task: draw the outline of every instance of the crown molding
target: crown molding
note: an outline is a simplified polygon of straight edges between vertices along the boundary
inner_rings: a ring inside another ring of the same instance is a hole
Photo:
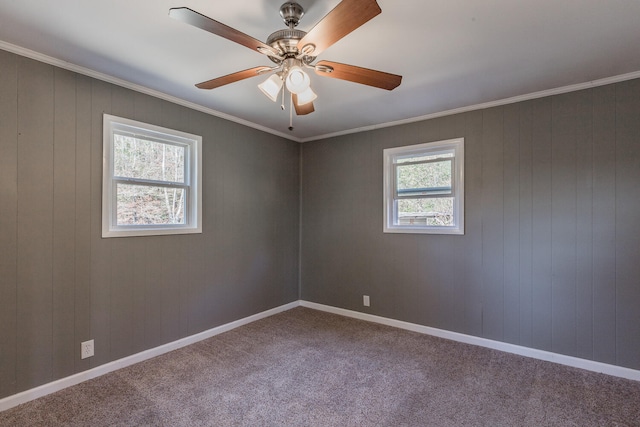
[[[362,127],[306,138],[300,140],[301,143],[331,138],[355,133],[368,131],[417,122],[472,111],[484,109],[530,100],[572,92],[640,78],[640,71],[636,71],[630,73],[604,78],[587,82],[570,85],[512,97],[458,108],[391,122],[381,124]]]
[[[165,100],[195,110],[299,143],[309,142],[337,137],[362,132],[413,123],[451,115],[500,106],[535,99],[577,91],[620,82],[640,78],[640,71],[560,87],[502,99],[414,117],[385,123],[356,128],[304,138],[299,138],[201,105],[140,85],[46,55],[2,41],[0,41],[0,49],[84,75]]]
[[[161,99],[195,110],[267,133],[297,142],[301,142],[301,139],[237,117],[191,102],[182,99],[156,90],[118,78],[87,68],[68,62],[21,47],[0,40],[0,49],[7,51],[32,59],[96,79]]]

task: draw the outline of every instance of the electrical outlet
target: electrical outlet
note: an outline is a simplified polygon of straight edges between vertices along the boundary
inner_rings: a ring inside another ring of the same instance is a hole
[[[363,295],[363,305],[369,307],[370,305],[370,297],[367,295]]]
[[[94,356],[94,340],[90,340],[81,343],[81,359],[83,359]]]

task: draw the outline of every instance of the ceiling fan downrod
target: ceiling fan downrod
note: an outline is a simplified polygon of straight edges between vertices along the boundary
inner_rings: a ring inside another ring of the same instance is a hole
[[[280,9],[280,15],[289,29],[294,29],[298,24],[300,19],[304,14],[304,10],[301,5],[295,2],[285,2]]]

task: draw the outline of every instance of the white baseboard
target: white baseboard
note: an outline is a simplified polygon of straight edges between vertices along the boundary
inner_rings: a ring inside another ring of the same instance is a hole
[[[0,399],[0,412],[80,383],[195,343],[253,322],[299,306],[412,331],[460,342],[493,349],[528,357],[637,381],[640,381],[640,371],[632,369],[550,352],[434,328],[365,313],[299,300],[224,325],[148,350],[67,377]]]
[[[69,387],[140,362],[195,343],[236,328],[296,307],[300,305],[299,300],[245,318],[222,325],[182,339],[104,364],[86,371],[81,372],[7,397],[0,400],[0,412]]]
[[[390,326],[460,342],[479,346],[528,357],[560,364],[632,380],[640,381],[640,371],[632,369],[589,360],[555,353],[487,339],[406,322],[373,315],[335,307],[300,300],[300,305],[304,307]]]

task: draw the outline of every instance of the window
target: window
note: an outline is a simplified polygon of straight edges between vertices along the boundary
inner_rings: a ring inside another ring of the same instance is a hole
[[[383,150],[384,166],[384,232],[405,233],[464,234],[464,138],[387,149]]]
[[[201,233],[201,137],[105,114],[103,118],[103,182],[102,237],[117,237],[197,233]]]

